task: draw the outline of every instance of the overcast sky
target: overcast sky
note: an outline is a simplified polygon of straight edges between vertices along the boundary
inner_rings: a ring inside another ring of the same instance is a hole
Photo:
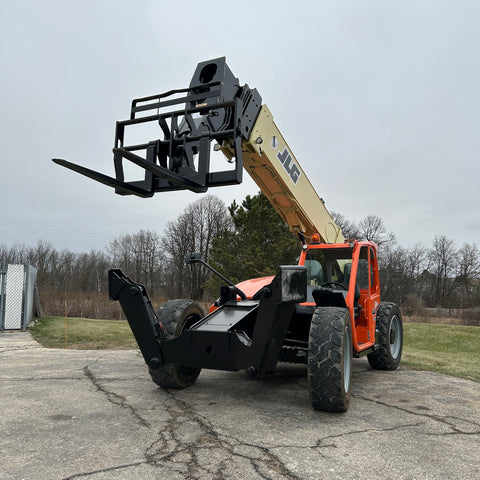
[[[57,156],[113,176],[112,150],[116,120],[128,119],[131,99],[187,86],[198,62],[223,55],[240,82],[256,87],[274,115],[277,124],[320,196],[326,200],[327,207],[356,222],[368,214],[378,215],[406,248],[419,242],[430,248],[434,235],[446,235],[460,246],[465,242],[480,244],[480,229],[480,120],[480,1],[404,0],[219,1],[76,0],[0,0],[0,243],[35,245],[40,238],[58,247],[79,251],[105,248],[113,238],[145,228],[163,233],[164,226],[200,196],[191,192],[158,194],[150,199],[117,196],[112,189],[53,164],[50,159]],[[208,190],[229,204],[259,190],[248,177],[242,185]]]

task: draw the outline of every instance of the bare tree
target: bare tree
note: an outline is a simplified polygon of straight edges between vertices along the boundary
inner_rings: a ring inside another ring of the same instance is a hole
[[[382,251],[382,255],[379,256],[380,270],[380,277],[382,289],[382,299],[392,301],[401,304],[408,293],[408,286],[406,280],[407,261],[408,253],[403,247],[387,244]]]
[[[331,211],[331,215],[334,221],[341,229],[343,236],[347,239],[359,239],[361,235],[358,225],[354,222],[347,220],[344,216],[337,212]]]
[[[427,257],[427,251],[425,247],[420,244],[416,244],[414,247],[410,248],[408,252],[407,267],[407,275],[409,279],[412,283],[411,294],[415,294],[419,297],[420,301],[422,298],[420,284],[419,286],[421,274],[426,267]]]
[[[423,267],[425,258],[425,249],[419,245],[409,249],[390,243],[386,243],[383,247],[379,257],[380,265],[380,272],[382,288],[382,298],[394,301],[401,304],[405,302],[407,297],[416,295],[421,298],[418,291],[418,279]]]
[[[435,304],[442,306],[446,306],[450,295],[452,292],[452,277],[455,271],[456,265],[456,251],[454,241],[443,235],[441,236],[435,236],[432,249],[429,251],[428,255],[430,266],[429,270],[433,277],[433,283],[432,287]]]
[[[386,243],[393,243],[396,241],[393,233],[387,231],[382,219],[380,217],[372,215],[368,215],[360,221],[358,226],[360,235],[359,234],[360,239],[365,240],[371,241],[375,243],[380,246]]]
[[[363,218],[358,224],[353,221],[347,220],[344,216],[337,212],[332,211],[331,214],[336,224],[340,227],[345,238],[348,239],[367,240],[375,243],[379,246],[388,243],[396,243],[395,235],[391,232],[388,232],[383,221],[380,217],[373,215],[369,215]]]
[[[164,258],[161,248],[161,238],[158,233],[151,231],[141,230],[135,234],[126,234],[113,240],[110,244],[109,248],[109,252],[115,265],[134,276],[135,280],[147,286],[151,294],[161,285],[162,279],[161,265],[163,264]]]
[[[478,281],[480,277],[480,252],[476,244],[465,243],[458,252],[458,262],[456,266],[456,279],[455,281],[459,289],[460,304],[459,307],[464,307],[468,304],[474,305],[478,300],[475,294],[475,290],[478,289]]]
[[[203,295],[204,285],[209,272],[198,266],[189,270],[185,264],[185,255],[192,252],[200,252],[205,260],[209,259],[211,245],[214,238],[219,232],[232,228],[232,223],[224,203],[217,196],[209,195],[187,206],[181,215],[174,221],[169,222],[166,227],[162,243],[169,260],[169,277],[173,296],[183,296],[187,295],[192,298],[200,299]]]
[[[108,256],[104,252],[92,250],[88,254],[86,253],[77,254],[75,261],[75,283],[80,291],[87,292],[97,292],[99,293],[107,291],[107,274],[110,264]]]

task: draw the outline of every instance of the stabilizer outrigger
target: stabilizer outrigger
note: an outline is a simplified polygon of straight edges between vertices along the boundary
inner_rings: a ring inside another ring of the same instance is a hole
[[[167,364],[179,364],[187,368],[204,368],[236,371],[246,369],[259,373],[269,372],[274,370],[296,304],[306,301],[307,295],[307,269],[302,266],[281,266],[277,274],[269,285],[265,287],[251,300],[238,300],[236,287],[229,286],[224,287],[216,310],[204,318],[200,318],[175,338],[168,338],[165,332],[165,326],[158,320],[144,287],[132,280],[118,269],[109,270],[109,291],[110,299],[119,301],[146,362],[151,370],[156,370]]]

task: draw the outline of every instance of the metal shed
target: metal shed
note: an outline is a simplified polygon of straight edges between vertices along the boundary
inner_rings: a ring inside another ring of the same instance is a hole
[[[34,289],[36,280],[37,272],[36,268],[30,265],[0,263],[0,330],[21,329],[25,330],[30,322],[32,317],[33,304],[34,298]]]

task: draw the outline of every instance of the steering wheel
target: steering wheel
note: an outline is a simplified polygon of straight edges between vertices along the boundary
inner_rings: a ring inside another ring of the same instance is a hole
[[[321,287],[325,287],[330,288],[338,287],[343,290],[348,291],[347,287],[343,284],[339,282],[331,281],[330,281],[322,284]]]

